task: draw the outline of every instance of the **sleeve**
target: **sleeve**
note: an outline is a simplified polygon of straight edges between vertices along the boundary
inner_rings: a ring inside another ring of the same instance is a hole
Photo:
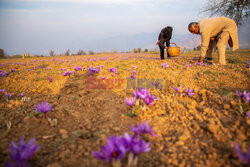
[[[164,31],[162,30],[159,35],[158,38],[158,39],[160,42],[159,41],[159,46],[160,48],[164,48],[165,47],[164,44],[165,40],[164,39]]]
[[[164,36],[163,30],[162,30],[159,35],[158,37],[158,41],[159,40],[165,37]]]
[[[201,35],[201,52],[200,56],[203,57],[205,57],[209,44],[210,40],[210,33],[206,32],[202,32]]]
[[[165,40],[164,39],[160,39],[160,40],[159,44],[160,48],[165,48],[164,44]]]

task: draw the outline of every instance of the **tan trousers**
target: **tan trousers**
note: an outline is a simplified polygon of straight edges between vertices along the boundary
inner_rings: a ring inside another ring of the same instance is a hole
[[[225,65],[226,63],[225,57],[226,47],[230,38],[230,37],[229,33],[225,31],[226,32],[222,32],[219,36],[212,40],[210,40],[209,46],[207,52],[206,57],[211,58],[212,58],[212,54],[213,50],[217,48],[219,55],[219,62],[221,65]]]

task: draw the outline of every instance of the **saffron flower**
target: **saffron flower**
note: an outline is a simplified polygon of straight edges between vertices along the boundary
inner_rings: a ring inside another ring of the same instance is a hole
[[[136,134],[134,135],[138,135],[141,136],[145,133],[149,134],[153,136],[157,136],[156,135],[149,125],[148,124],[148,119],[145,123],[144,125],[141,121],[139,126],[135,125],[134,128],[131,124],[131,130]]]
[[[0,93],[3,93],[5,90],[6,89],[0,89]]]
[[[92,67],[87,69],[89,72],[87,75],[89,76],[93,74],[94,73],[99,73],[99,69],[95,69],[95,67]]]
[[[19,140],[19,145],[17,145],[14,141],[10,146],[10,158],[15,162],[6,162],[6,167],[22,167],[31,166],[28,164],[28,160],[31,159],[35,151],[36,152],[39,148],[39,144],[34,144],[35,140],[34,138],[30,140],[29,141],[26,145],[22,136]]]
[[[113,66],[111,69],[110,67],[110,72],[115,72],[113,73],[117,72],[115,68]]]
[[[76,71],[79,71],[83,69],[81,68],[83,67],[78,66],[74,67],[75,72]]]
[[[250,164],[250,147],[248,147],[247,153],[245,156],[244,154],[237,143],[235,142],[234,141],[234,145],[237,155],[239,158],[240,159],[245,163],[243,164],[248,164],[246,165]]]
[[[52,78],[50,77],[46,78],[51,82],[52,82]]]
[[[133,93],[137,99],[139,97],[139,93],[138,90],[135,90]]]
[[[106,79],[105,76],[103,76],[100,78],[105,80]]]
[[[144,142],[140,137],[139,140],[134,136],[132,136],[127,133],[125,133],[123,139],[124,145],[128,153],[129,152],[131,151],[134,155],[138,155],[144,152],[149,152],[150,150],[150,142]]]
[[[236,93],[240,96],[241,100],[242,100],[244,97],[249,104],[250,102],[250,92],[246,92],[245,90],[242,94],[241,92],[237,90]]]
[[[138,72],[136,71],[131,70],[132,73],[135,74]]]
[[[110,162],[112,160],[116,160],[116,161],[125,157],[126,153],[126,149],[123,143],[123,139],[121,137],[114,135],[113,137],[109,137],[107,142],[105,146],[101,146],[101,151],[99,152],[96,151],[92,152],[92,154],[95,158],[103,160],[106,162]]]
[[[26,94],[20,94],[21,98],[22,97]]]
[[[62,74],[64,76],[70,76],[71,75],[71,71],[67,71]]]
[[[146,88],[145,89],[141,88],[138,93],[139,97],[144,100],[146,98],[150,96],[150,94]]]
[[[186,90],[186,92],[189,97],[193,97],[192,96],[196,94],[194,92],[193,94],[193,89],[189,89],[187,85]]]
[[[13,69],[11,69],[11,72],[15,72],[15,70]]]
[[[129,76],[133,79],[136,79],[135,75],[134,74],[132,75]]]
[[[149,95],[148,97],[144,98],[144,103],[145,101],[146,105],[150,105],[154,104],[155,100],[159,100],[156,98],[154,97],[156,96],[153,96]]]
[[[250,120],[250,112],[247,112],[246,114]]]
[[[52,105],[50,105],[52,104],[48,105],[45,100],[42,104],[37,104],[37,107],[33,107],[37,110],[36,111],[43,113],[44,113],[46,119],[48,119],[47,115],[47,111],[48,112],[52,109]]]
[[[137,69],[137,66],[132,65],[132,69],[133,68]]]
[[[162,68],[165,68],[167,65],[167,63],[163,63],[162,65],[161,63]]]
[[[134,99],[130,98],[126,99],[125,97],[125,100],[126,104],[131,107],[133,106],[136,100],[136,97],[132,98]]]
[[[182,88],[182,86],[181,86],[177,89],[173,84],[173,89],[177,92],[179,92]]]
[[[5,93],[8,98],[12,97],[14,95],[11,93],[7,92]]]

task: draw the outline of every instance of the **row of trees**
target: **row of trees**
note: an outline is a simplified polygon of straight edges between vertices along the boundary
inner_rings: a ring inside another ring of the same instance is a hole
[[[80,49],[77,53],[78,54],[72,54],[69,49],[63,54],[58,54],[64,56],[79,55],[87,55],[87,53],[84,51]],[[56,56],[55,52],[52,50],[49,52],[49,56]],[[96,53],[90,50],[88,54],[90,55],[92,55]]]
[[[134,48],[134,53],[141,53],[142,51],[142,49],[140,48],[136,48],[138,49]],[[144,49],[144,52],[148,52],[148,49]]]

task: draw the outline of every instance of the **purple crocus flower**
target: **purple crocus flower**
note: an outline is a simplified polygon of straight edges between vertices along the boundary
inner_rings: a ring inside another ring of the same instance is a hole
[[[250,164],[250,147],[248,147],[247,153],[245,156],[244,154],[237,143],[235,142],[234,141],[234,145],[237,155],[239,158],[240,159],[245,163],[243,164]]]
[[[133,92],[136,98],[140,97],[139,96],[139,94],[138,90],[136,90]]]
[[[103,76],[100,78],[105,80],[106,78],[107,77]]]
[[[150,142],[144,142],[141,138],[137,141],[136,141],[137,139],[133,141],[132,139],[132,150],[133,154],[138,155],[144,152],[148,152],[150,151],[150,147],[148,146],[150,146]]]
[[[115,68],[113,66],[111,69],[110,67],[110,72],[117,72]]]
[[[0,72],[0,75],[3,77],[5,77],[10,73],[6,72]]]
[[[70,76],[71,75],[71,71],[67,71],[62,74],[64,76]]]
[[[138,73],[136,72],[138,71],[132,71],[134,70],[130,71],[134,74]]]
[[[150,94],[146,88],[145,89],[141,88],[138,93],[138,94],[141,99],[144,99],[150,96]]]
[[[250,103],[250,92],[246,92],[246,89],[242,94],[241,92],[237,90],[236,92],[240,97],[242,101],[243,98],[247,99],[245,100],[249,102],[247,103]]]
[[[50,77],[46,78],[51,82],[52,82],[52,78]]]
[[[146,105],[149,105],[154,104],[155,100],[159,100],[156,98],[154,97],[156,96],[153,96],[149,95],[148,97],[144,98],[144,103],[145,101]]]
[[[48,106],[45,100],[42,104],[37,104],[37,107],[33,107],[37,110],[36,111],[44,113],[46,119],[48,119],[47,114],[46,116],[47,112],[48,112],[52,109],[52,105],[51,104],[49,105]]]
[[[7,92],[5,93],[8,98],[12,97],[14,95],[11,93]]]
[[[162,68],[165,68],[167,65],[167,63],[163,63],[162,65],[161,63]]]
[[[95,69],[95,67],[90,67],[92,68],[88,68],[89,73],[87,75],[89,76],[93,74],[94,73],[99,73],[99,69]]]
[[[39,144],[34,144],[35,140],[34,138],[30,140],[29,141],[26,145],[22,136],[19,140],[19,145],[12,141],[12,143],[10,146],[10,158],[15,162],[6,162],[6,167],[26,167],[31,165],[27,164],[28,160],[31,159],[35,151],[36,152],[39,148]]]
[[[133,74],[129,76],[133,79],[136,79],[135,75]]]
[[[181,86],[177,89],[173,84],[173,89],[177,92],[179,92],[182,88],[182,86]]]
[[[126,104],[131,107],[133,106],[136,100],[136,97],[132,98],[134,99],[130,98],[126,99],[125,97],[125,100]]]
[[[74,67],[75,72],[76,71],[79,71],[83,69],[81,68],[83,67],[78,66]]]
[[[121,137],[114,135],[113,137],[109,137],[107,142],[105,146],[101,146],[101,151],[99,152],[96,151],[92,152],[92,154],[95,158],[103,160],[106,162],[110,162],[110,160],[118,160],[124,158],[126,154],[126,149],[123,143],[123,139]]]
[[[250,112],[247,112],[246,114],[250,120]]]
[[[134,128],[131,124],[131,129],[135,134],[136,135],[142,136],[144,133],[147,133],[153,136],[157,136],[156,135],[149,125],[148,124],[148,119],[145,123],[144,125],[141,121],[139,126],[135,125]]]
[[[137,66],[132,65],[132,69],[133,68],[137,69]]]
[[[192,96],[196,94],[194,92],[193,94],[193,89],[189,89],[187,85],[186,90],[186,92],[189,97],[193,97]]]
[[[22,97],[26,94],[20,94],[21,98]]]
[[[0,93],[3,93],[5,90],[6,89],[0,89]]]
[[[11,72],[15,72],[15,70],[13,69],[11,69]]]
[[[124,145],[126,149],[127,152],[131,151],[134,155],[138,155],[144,152],[149,152],[150,150],[150,142],[144,142],[140,137],[139,140],[134,136],[132,136],[127,133],[125,133],[123,139]]]

